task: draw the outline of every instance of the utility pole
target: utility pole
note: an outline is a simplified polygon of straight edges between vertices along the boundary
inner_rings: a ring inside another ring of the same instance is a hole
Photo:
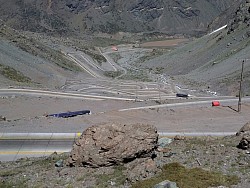
[[[136,79],[136,85],[135,98],[135,102],[137,102],[138,95],[137,90],[138,89],[137,86],[137,77]],[[138,70],[136,68],[135,72],[136,70],[136,77],[138,74]]]
[[[137,102],[137,79],[136,81],[136,85],[135,98],[135,102]]]
[[[160,87],[161,89],[160,85],[160,81],[158,79],[158,87],[159,97],[159,101],[161,104],[161,92]]]
[[[243,78],[244,66],[245,60],[243,60],[242,63],[241,76],[240,83],[239,94],[238,107],[238,111],[240,114],[241,110],[241,106],[242,92],[242,86]]]

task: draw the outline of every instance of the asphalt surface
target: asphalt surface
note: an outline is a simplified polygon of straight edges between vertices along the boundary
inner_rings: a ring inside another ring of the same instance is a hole
[[[59,154],[61,153],[70,152],[71,149],[74,142],[82,133],[25,133],[0,133],[0,161],[14,161],[22,158],[29,157],[38,157],[49,156],[55,152]]]
[[[167,108],[179,107],[192,106],[207,107],[211,106],[211,100],[207,100],[205,101],[201,101],[189,102],[181,103],[165,104],[159,105],[145,106],[132,108],[128,108],[119,110],[119,111],[123,112],[121,111],[138,110],[154,108]],[[238,99],[225,99],[221,100],[217,100],[220,102],[220,105],[225,106],[235,105],[238,104]],[[250,100],[250,98],[246,98],[242,99],[242,102],[249,102]]]
[[[46,156],[50,155],[55,152],[59,153],[68,152],[72,149],[72,146],[74,142],[74,140],[67,140],[69,139],[63,140],[64,139],[56,140],[38,140],[34,139],[28,140],[21,140],[15,139],[13,140],[0,140],[0,161],[14,161],[21,158],[30,157],[39,157]]]
[[[51,91],[37,90],[27,89],[0,89],[0,93],[3,94],[20,94],[33,95],[37,95],[42,96],[44,95],[56,97],[73,98],[78,98],[88,100],[99,100],[106,99],[123,100],[127,101],[132,100],[132,101],[135,100],[130,98],[112,97],[103,96],[93,95],[89,95],[78,93],[57,92]]]

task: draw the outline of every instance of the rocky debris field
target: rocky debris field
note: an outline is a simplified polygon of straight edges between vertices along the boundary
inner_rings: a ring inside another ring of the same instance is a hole
[[[14,162],[0,162],[0,187],[96,187],[155,187],[160,187],[160,182],[176,187],[184,188],[207,187],[229,187],[248,188],[250,181],[250,155],[249,146],[243,150],[238,147],[243,135],[218,138],[212,137],[200,137],[192,138],[177,136],[173,138],[158,138],[157,134],[154,127],[147,125],[124,125],[113,124],[107,125],[93,126],[86,130],[75,144],[70,154],[66,153],[59,155],[55,153],[48,157],[36,158],[24,158]],[[74,153],[77,157],[78,165],[71,163]],[[103,164],[96,163],[96,158],[102,158]],[[249,129],[245,130],[244,135],[249,134]],[[108,142],[107,139],[118,141]],[[143,146],[149,149],[142,150]],[[134,132],[128,131],[134,129]],[[93,160],[90,159],[92,154]],[[127,142],[123,139],[127,138]]]
[[[156,1],[146,0],[142,1],[138,1],[129,0],[125,2],[120,0],[109,0],[105,1],[93,0],[89,0],[83,1],[79,0],[69,1],[64,0],[60,1],[56,0],[40,2],[33,0],[22,2],[11,1],[7,3],[2,0],[0,10],[0,17],[8,24],[17,29],[61,35],[72,34],[80,35],[83,33],[96,33],[100,32],[105,33],[132,32],[130,33],[147,32],[165,32],[171,34],[199,34],[205,32],[208,24],[218,16],[226,11],[229,7],[236,7],[242,1],[228,0],[213,1],[213,2],[203,0],[197,1],[180,1],[182,0]]]

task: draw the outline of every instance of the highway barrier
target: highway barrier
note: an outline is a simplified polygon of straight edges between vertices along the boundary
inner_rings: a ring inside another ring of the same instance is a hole
[[[61,140],[71,139],[69,140],[75,139],[81,136],[81,133],[79,132],[77,133],[0,133],[0,140],[32,140],[30,139],[39,140],[47,140],[45,139],[52,140],[58,140],[63,139]],[[234,135],[237,133],[233,132],[158,132],[159,136],[164,137],[173,137],[177,135],[181,136],[190,137],[199,137],[208,136],[221,137]]]

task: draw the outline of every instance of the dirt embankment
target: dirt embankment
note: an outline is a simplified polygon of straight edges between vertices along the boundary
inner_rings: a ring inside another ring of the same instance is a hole
[[[181,43],[189,41],[189,39],[184,39],[184,38],[182,39],[172,39],[161,41],[154,41],[142,43],[140,46],[143,47],[147,48],[148,47],[171,47],[179,45]]]

